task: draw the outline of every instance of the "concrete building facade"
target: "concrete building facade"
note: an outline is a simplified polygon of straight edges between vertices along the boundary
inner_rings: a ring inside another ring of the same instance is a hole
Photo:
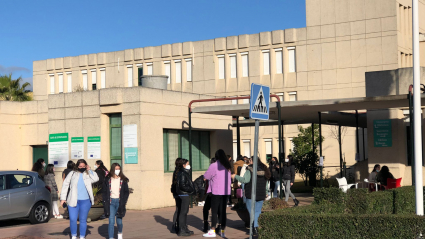
[[[34,101],[22,103],[0,102],[0,135],[10,135],[5,145],[0,145],[2,156],[20,159],[16,167],[22,169],[30,167],[36,147],[46,145],[49,134],[66,132],[74,136],[98,136],[109,139],[109,114],[121,114],[123,124],[137,124],[139,141],[139,164],[126,166],[131,178],[137,178],[141,184],[133,187],[143,194],[158,188],[164,189],[160,196],[148,196],[141,201],[130,201],[131,207],[141,209],[172,205],[172,199],[168,192],[171,176],[165,168],[163,130],[185,130],[188,99],[241,96],[249,95],[251,82],[271,86],[271,92],[279,95],[283,101],[298,101],[362,97],[366,96],[366,72],[393,70],[412,66],[411,27],[411,2],[406,0],[306,0],[306,27],[217,38],[208,40],[168,44],[111,52],[107,52],[34,61],[33,68]],[[231,119],[220,117],[195,116],[194,127],[210,131],[210,156],[217,148],[225,148],[226,152],[235,154],[235,144],[232,139],[230,128]],[[259,148],[261,157],[278,154],[277,126],[261,127]],[[324,153],[327,166],[339,166],[338,142],[332,135],[333,126],[326,126],[324,130]],[[138,87],[140,75],[168,75],[168,90],[157,90]],[[354,129],[347,129],[343,141],[343,150],[348,166],[355,164],[356,145]],[[253,128],[241,128],[241,151],[243,155],[253,155]],[[292,138],[298,135],[297,125],[286,125],[284,129],[284,146],[286,155],[290,153]],[[420,32],[425,34],[425,0],[420,0]],[[102,159],[109,165],[110,147],[106,139],[102,144]],[[421,36],[421,64],[425,66],[425,37]],[[340,169],[327,169],[324,175],[335,176]],[[361,150],[360,161],[369,158],[368,150]],[[232,101],[231,104],[248,104],[246,100]],[[237,134],[233,129],[233,140]],[[368,140],[371,133],[366,131]],[[180,140],[183,134],[177,133]],[[399,114],[403,110],[394,110]]]

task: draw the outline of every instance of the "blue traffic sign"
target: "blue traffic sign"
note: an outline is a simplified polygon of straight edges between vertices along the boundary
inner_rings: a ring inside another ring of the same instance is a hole
[[[269,114],[270,96],[270,89],[268,86],[260,85],[253,83],[251,85],[250,110],[249,115],[251,119],[266,120],[270,119],[269,118]]]

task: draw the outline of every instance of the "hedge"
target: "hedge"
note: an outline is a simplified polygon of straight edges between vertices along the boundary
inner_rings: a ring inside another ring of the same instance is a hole
[[[313,204],[331,203],[340,204],[344,204],[346,195],[341,189],[334,187],[330,187],[332,188],[314,188],[313,192],[314,200]]]
[[[415,238],[425,229],[425,220],[415,215],[378,215],[334,214],[318,214],[286,213],[287,210],[277,210],[260,214],[259,222],[260,226],[259,235],[260,238],[327,238],[333,239],[348,238]]]
[[[393,200],[393,191],[389,190],[385,191],[381,191],[370,193],[368,193],[368,205],[367,213],[372,214],[392,214],[394,213]]]
[[[415,191],[414,187],[410,186],[406,187],[402,187],[391,190],[393,191],[394,201],[394,213],[397,214],[415,214]]]

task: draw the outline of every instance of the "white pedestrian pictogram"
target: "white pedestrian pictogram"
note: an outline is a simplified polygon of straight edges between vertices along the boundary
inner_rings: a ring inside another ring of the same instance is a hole
[[[255,104],[254,105],[252,109],[253,114],[254,113],[263,114],[267,115],[268,113],[267,106],[264,104],[263,103],[264,101],[263,88],[261,87],[259,92],[256,98]]]

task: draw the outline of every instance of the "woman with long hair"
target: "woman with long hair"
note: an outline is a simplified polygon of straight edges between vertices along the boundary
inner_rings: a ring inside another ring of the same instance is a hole
[[[378,182],[384,187],[380,187],[384,190],[387,185],[387,180],[388,178],[395,179],[395,178],[390,172],[388,167],[387,166],[383,166],[379,173],[378,172],[377,178],[377,182]]]
[[[99,193],[103,193],[103,186],[105,179],[109,172],[107,168],[104,165],[102,160],[97,160],[95,163],[94,167],[95,171],[97,174],[99,178],[99,181],[94,184],[93,185],[93,186],[98,188],[99,189]]]
[[[182,158],[177,158],[175,162],[175,169],[173,173],[171,189],[171,193],[173,194],[173,198],[175,199],[176,209],[173,218],[173,223],[171,231],[173,233],[178,233],[179,229],[178,221],[179,215],[179,210],[181,202],[179,197],[176,191],[177,173],[178,173],[179,165],[182,165]]]
[[[295,167],[292,163],[293,157],[294,156],[290,155],[285,159],[285,162],[282,168],[282,176],[283,184],[285,188],[285,201],[288,202],[290,195],[293,200],[295,204],[295,206],[298,206],[299,202],[293,194],[290,189],[294,182],[295,176]]]
[[[381,168],[380,164],[375,164],[375,165],[372,171],[369,176],[369,192],[374,191],[376,190],[375,185],[376,181],[377,183],[377,178],[379,171],[380,173]]]
[[[62,177],[63,181],[64,181],[68,174],[74,170],[75,164],[73,161],[69,160],[67,164],[67,168],[62,172]]]
[[[36,172],[37,172],[42,179],[44,179],[45,172],[44,169],[46,166],[45,160],[43,158],[39,158],[34,164],[31,171]]]
[[[211,206],[212,216],[211,229],[207,233],[202,236],[207,237],[216,237],[216,233],[218,216],[218,212],[220,211],[220,220],[221,224],[217,231],[221,237],[225,237],[225,231],[227,218],[226,213],[227,205],[226,205],[228,197],[231,193],[231,166],[229,161],[225,153],[222,149],[216,150],[215,156],[216,162],[211,164],[207,170],[204,175],[205,180],[209,180],[209,186],[207,192],[211,192]]]
[[[179,228],[178,236],[190,236],[194,234],[194,232],[189,230],[187,224],[187,215],[189,211],[190,199],[190,195],[195,194],[195,187],[189,175],[191,167],[187,159],[182,159],[178,164],[176,173],[177,177],[176,184],[176,193],[180,199],[179,216],[178,222]]]
[[[96,173],[92,171],[90,167],[84,159],[79,159],[75,165],[74,170],[66,177],[62,187],[60,199],[62,207],[66,201],[68,207],[70,223],[70,227],[72,239],[77,239],[77,219],[79,219],[80,239],[85,238],[87,227],[87,219],[88,213],[91,207],[94,203],[94,199],[92,187],[92,184],[97,182],[99,179]]]
[[[51,193],[52,207],[53,214],[56,219],[60,219],[64,218],[60,214],[58,206],[58,199],[59,201],[58,193],[59,193],[57,185],[55,179],[55,175],[54,170],[55,172],[54,165],[52,164],[48,164],[45,172],[44,181],[46,185],[47,186],[51,189]]]
[[[232,175],[232,178],[236,178],[240,182],[245,184],[246,207],[251,215],[251,206],[253,202],[254,204],[254,222],[253,229],[254,235],[258,234],[258,219],[262,209],[263,203],[266,198],[267,194],[267,181],[271,178],[271,174],[269,168],[265,164],[261,162],[260,158],[258,158],[257,174],[256,191],[256,201],[252,202],[252,186],[253,164],[252,159],[247,167],[247,169],[242,177],[238,175]]]
[[[125,215],[126,211],[126,204],[128,200],[129,196],[129,189],[128,185],[129,179],[122,173],[121,166],[117,163],[113,163],[109,172],[104,182],[103,201],[105,216],[109,217],[108,234],[110,239],[114,239],[114,233],[115,217],[117,222],[118,232],[118,239],[123,239],[123,226],[122,219]]]

